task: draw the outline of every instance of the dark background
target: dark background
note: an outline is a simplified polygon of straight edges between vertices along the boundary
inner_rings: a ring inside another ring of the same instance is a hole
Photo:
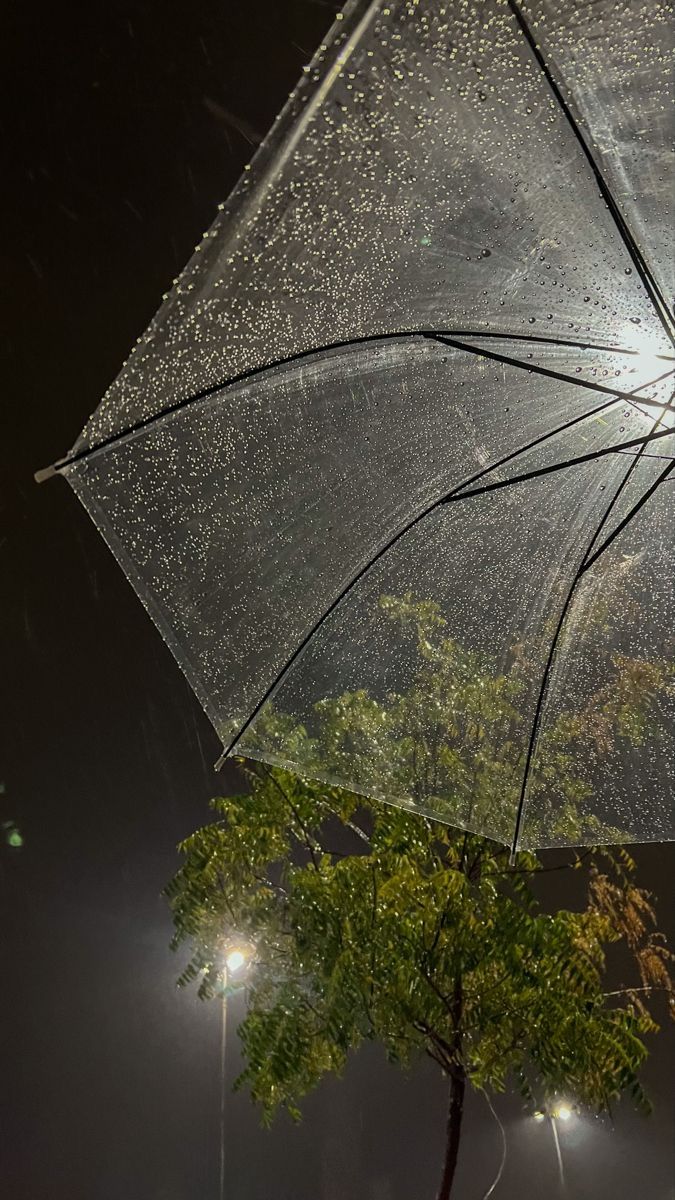
[[[3,698],[0,821],[15,821],[24,840],[20,848],[0,843],[0,885],[3,894],[2,1133],[0,1193],[14,1200],[217,1200],[219,1135],[219,1011],[174,988],[179,962],[169,953],[170,922],[159,892],[177,866],[175,843],[208,817],[207,801],[227,782],[210,768],[220,749],[215,735],[141,606],[64,481],[35,486],[31,474],[66,451],[236,179],[329,25],[336,6],[316,0],[278,0],[53,4],[12,5],[4,16],[3,182],[3,467],[0,541],[3,631]],[[443,1136],[444,1086],[430,1065],[407,1078],[389,1068],[373,1048],[353,1061],[342,1081],[328,1080],[309,1101],[300,1128],[283,1119],[267,1134],[244,1094],[227,1101],[227,1200],[428,1200],[438,1179]],[[615,1124],[586,1117],[561,1131],[570,1198],[666,1200],[671,1194],[673,1037],[662,1033],[645,1075],[657,1108],[648,1121],[620,1109]],[[507,1167],[495,1200],[559,1194],[550,1131],[525,1119],[515,1098],[497,1101],[508,1139]],[[470,1103],[458,1190],[459,1200],[480,1200],[498,1169],[499,1132],[483,1100]],[[642,879],[660,892],[663,923],[672,909],[673,848],[654,846],[638,851]],[[227,1075],[237,1073],[237,1048],[231,1024]],[[564,879],[550,896],[553,903],[567,902]]]

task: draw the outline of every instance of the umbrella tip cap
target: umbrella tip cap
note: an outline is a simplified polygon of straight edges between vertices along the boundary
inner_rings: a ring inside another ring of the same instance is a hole
[[[40,484],[55,476],[60,473],[54,465],[52,465],[34,472],[34,479],[36,483]]]

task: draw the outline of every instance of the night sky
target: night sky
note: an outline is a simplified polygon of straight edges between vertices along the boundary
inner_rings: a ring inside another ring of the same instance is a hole
[[[329,25],[336,6],[317,0],[278,0],[44,4],[12,5],[4,21],[3,175],[3,458],[1,523],[3,686],[0,822],[15,821],[24,845],[0,844],[0,885],[3,895],[1,1194],[9,1200],[217,1200],[219,1164],[219,1011],[174,988],[180,962],[169,952],[170,922],[160,891],[177,867],[176,842],[208,818],[207,801],[229,782],[211,770],[220,745],[180,672],[88,518],[62,479],[37,487],[32,473],[65,453],[243,168]],[[301,1127],[282,1119],[268,1134],[245,1094],[227,1101],[227,1200],[431,1200],[440,1172],[445,1104],[444,1085],[430,1063],[406,1079],[372,1047],[354,1060],[341,1081],[328,1080],[307,1103]],[[649,1121],[620,1109],[615,1126],[586,1117],[562,1133],[568,1190],[573,1200],[664,1200],[671,1195],[675,1039],[664,1033],[644,1076],[657,1108]],[[559,1195],[551,1132],[525,1119],[514,1097],[496,1101],[508,1140],[507,1167],[495,1200]],[[501,1155],[498,1129],[483,1100],[469,1104],[457,1192],[459,1200],[482,1200]],[[674,847],[640,848],[641,879],[660,894],[662,924],[672,927]],[[564,878],[553,875],[551,903],[574,903]],[[237,1074],[234,1002],[227,1074]]]

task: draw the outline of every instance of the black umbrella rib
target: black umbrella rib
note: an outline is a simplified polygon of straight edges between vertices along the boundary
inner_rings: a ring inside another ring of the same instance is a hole
[[[423,509],[394,534],[353,576],[309,630],[285,663],[236,734],[224,748],[215,768],[220,768],[228,756],[232,753],[263,707],[274,695],[295,663],[327,620],[361,580],[395,545],[424,519],[456,496],[461,499],[460,491],[549,439],[604,411],[616,402],[617,397],[573,418],[484,468]],[[641,386],[648,387],[661,380],[661,376]]]
[[[652,460],[671,461],[675,461],[675,456],[671,455],[653,454],[646,452],[641,457]],[[634,452],[627,450],[621,450],[620,453],[634,456]]]
[[[631,463],[603,515],[583,556],[572,581],[552,638],[536,704],[524,768],[511,848],[512,862],[518,850],[525,809],[527,790],[535,751],[538,743],[540,726],[551,673],[557,654],[560,637],[578,585],[584,574],[611,543],[617,535],[637,514],[657,489],[669,476],[675,466],[675,462],[670,462],[644,494],[594,554],[594,548],[621,495],[637,467],[646,448],[645,442]],[[656,418],[652,431],[654,435],[662,418]]]
[[[642,450],[649,444],[662,437],[673,436],[674,430],[664,429],[611,446],[598,449],[563,461],[552,463],[525,473],[493,482],[469,491],[462,491],[447,498],[442,504],[450,503],[485,494],[557,472],[562,470],[614,454],[624,452],[632,447],[640,446]],[[675,460],[668,460],[675,466]],[[636,457],[642,455],[639,450]]]
[[[675,459],[669,459],[668,464],[636,503],[606,539],[584,563],[581,572],[583,574],[590,569],[628,524],[630,524],[645,504],[662,484],[669,479],[675,467]]]
[[[601,194],[609,210],[650,299],[661,324],[671,343],[675,345],[671,313],[667,303],[630,229],[594,155],[556,81],[517,0],[507,0],[508,5],[576,139],[592,171]]]
[[[639,352],[621,347],[605,346],[580,341],[546,338],[539,335],[521,335],[468,330],[405,330],[382,334],[375,334],[333,343],[299,352],[285,358],[245,370],[237,375],[209,386],[177,402],[94,444],[64,457],[48,468],[35,472],[35,480],[41,482],[80,462],[86,461],[154,427],[165,419],[193,405],[207,400],[226,388],[260,377],[276,369],[297,364],[310,358],[336,351],[406,339],[414,339],[440,341],[473,354],[597,391],[631,402],[636,394],[583,380],[511,357],[475,347],[456,339],[466,337],[527,342],[639,357]],[[656,355],[666,361],[672,361],[667,355]],[[653,404],[657,403],[646,398],[640,403]]]
[[[529,362],[482,348],[473,347],[454,337],[442,334],[425,336],[454,348],[468,351],[482,357],[507,365],[518,367],[532,373],[563,382],[574,384],[585,389],[601,392],[632,403],[635,401],[635,391],[629,393],[587,380]],[[675,408],[671,402],[664,403],[656,400],[639,398],[639,403],[662,408]],[[668,371],[661,378],[672,372]],[[644,383],[643,387],[651,386]]]

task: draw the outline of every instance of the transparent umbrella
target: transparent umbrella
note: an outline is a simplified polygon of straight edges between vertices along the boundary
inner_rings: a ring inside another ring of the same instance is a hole
[[[673,654],[675,419],[672,322],[673,273],[669,89],[673,25],[668,5],[640,0],[451,0],[380,0],[346,6],[255,158],[67,457],[56,464],[87,508],[170,647],[230,753],[250,755],[411,808],[518,846],[669,838],[675,768]],[[359,709],[358,732],[343,715]]]

